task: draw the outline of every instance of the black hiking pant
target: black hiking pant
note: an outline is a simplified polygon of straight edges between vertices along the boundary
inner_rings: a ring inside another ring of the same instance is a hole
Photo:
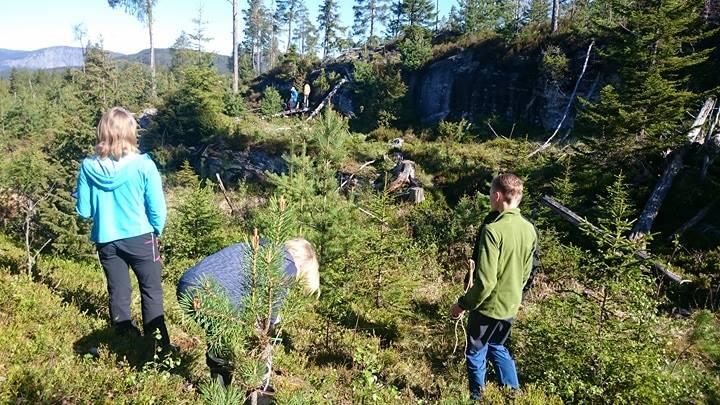
[[[206,365],[210,368],[211,379],[224,388],[229,387],[232,381],[232,375],[234,371],[234,367],[224,358],[212,354],[209,349],[206,352]],[[272,366],[272,346],[270,346],[270,351],[268,352],[268,356],[265,360],[265,373],[262,379],[262,385],[263,389],[270,387],[270,383]]]
[[[218,383],[221,387],[226,388],[230,386],[232,379],[233,368],[229,365],[227,360],[214,355],[208,350],[206,353],[206,365],[209,367],[211,375],[211,379]]]
[[[151,338],[157,329],[161,332],[161,345],[166,346],[170,344],[169,335],[164,320],[163,295],[161,276],[162,266],[157,241],[153,233],[147,234],[106,243],[98,243],[96,246],[101,264],[106,275],[110,314],[113,324],[122,332],[137,332],[137,328],[132,324],[130,306],[132,293],[128,267],[132,268],[138,281],[141,294],[141,303],[144,335]]]

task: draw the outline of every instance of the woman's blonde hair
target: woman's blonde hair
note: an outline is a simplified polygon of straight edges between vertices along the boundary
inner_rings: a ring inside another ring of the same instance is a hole
[[[138,152],[137,141],[137,123],[131,113],[120,107],[114,107],[104,113],[97,127],[97,142],[95,146],[95,152],[98,157],[103,158],[110,157],[117,160],[132,152]]]
[[[307,294],[319,294],[319,286],[320,282],[319,275],[319,263],[313,247],[307,240],[300,238],[285,241],[285,246],[292,258],[297,270],[296,279],[302,283],[304,289]]]

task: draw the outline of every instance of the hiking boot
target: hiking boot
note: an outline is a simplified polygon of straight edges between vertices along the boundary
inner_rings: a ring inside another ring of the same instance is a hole
[[[123,336],[137,337],[141,336],[141,331],[136,325],[134,321],[130,320],[126,321],[119,322],[114,324],[115,330],[118,335]]]

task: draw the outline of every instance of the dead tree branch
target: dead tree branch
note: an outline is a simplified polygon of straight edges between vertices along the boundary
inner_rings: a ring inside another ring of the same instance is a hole
[[[55,184],[52,184],[44,194],[35,201],[29,198],[27,201],[27,208],[25,214],[25,222],[24,226],[25,236],[25,246],[27,262],[27,274],[31,277],[36,260],[40,252],[50,243],[51,239],[46,242],[42,247],[33,254],[32,251],[32,240],[31,236],[32,230],[32,220],[39,204],[50,197],[55,188]]]
[[[219,173],[216,173],[216,178],[218,181],[219,186],[223,194],[225,199],[229,206],[231,211],[231,214],[234,215],[236,211],[235,208],[230,199],[226,189],[222,180]]]
[[[715,198],[706,206],[697,212],[691,219],[686,222],[671,235],[667,240],[674,240],[681,237],[683,233],[697,224],[708,214],[710,210],[720,199],[720,198]]]
[[[582,70],[576,82],[572,93],[564,110],[563,115],[555,130],[551,136],[546,140],[544,144],[528,155],[527,157],[531,157],[540,152],[548,148],[550,144],[557,134],[561,128],[568,114],[576,96],[579,85],[585,73],[588,63],[591,52],[593,46],[595,41],[593,40],[588,47],[585,59]]]
[[[336,190],[336,192],[339,192],[347,183],[351,181],[354,176],[361,171],[366,167],[376,162],[376,160],[372,160],[367,162],[366,162],[362,165],[345,180],[340,185]]]
[[[676,176],[682,168],[684,163],[684,159],[692,143],[700,143],[705,141],[701,135],[703,127],[713,109],[715,102],[714,98],[708,98],[695,119],[687,135],[689,143],[682,146],[673,153],[673,157],[654,189],[646,203],[644,208],[631,233],[630,240],[638,240],[642,238],[650,232],[655,219],[658,214],[664,200],[671,187]]]
[[[348,82],[348,78],[342,78],[338,84],[333,88],[323,100],[308,117],[305,121],[309,121],[315,117],[332,98],[343,85]]]
[[[591,223],[549,196],[544,196],[540,201],[554,212],[562,217],[576,227],[585,226],[595,232],[601,232],[601,230]],[[639,250],[634,253],[634,257],[642,261],[650,261],[650,264],[653,269],[675,283],[681,284],[689,282],[689,281],[676,274],[663,265],[652,261],[652,257],[649,253]]]

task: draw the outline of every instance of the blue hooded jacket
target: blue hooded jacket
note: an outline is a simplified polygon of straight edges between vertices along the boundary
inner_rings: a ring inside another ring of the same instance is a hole
[[[160,175],[154,163],[148,155],[132,153],[116,161],[110,158],[102,159],[95,157],[88,158],[83,161],[77,179],[77,196],[76,211],[82,218],[93,218],[91,238],[95,243],[105,243],[141,235],[152,232],[157,235],[161,234],[165,224],[167,211]]]

